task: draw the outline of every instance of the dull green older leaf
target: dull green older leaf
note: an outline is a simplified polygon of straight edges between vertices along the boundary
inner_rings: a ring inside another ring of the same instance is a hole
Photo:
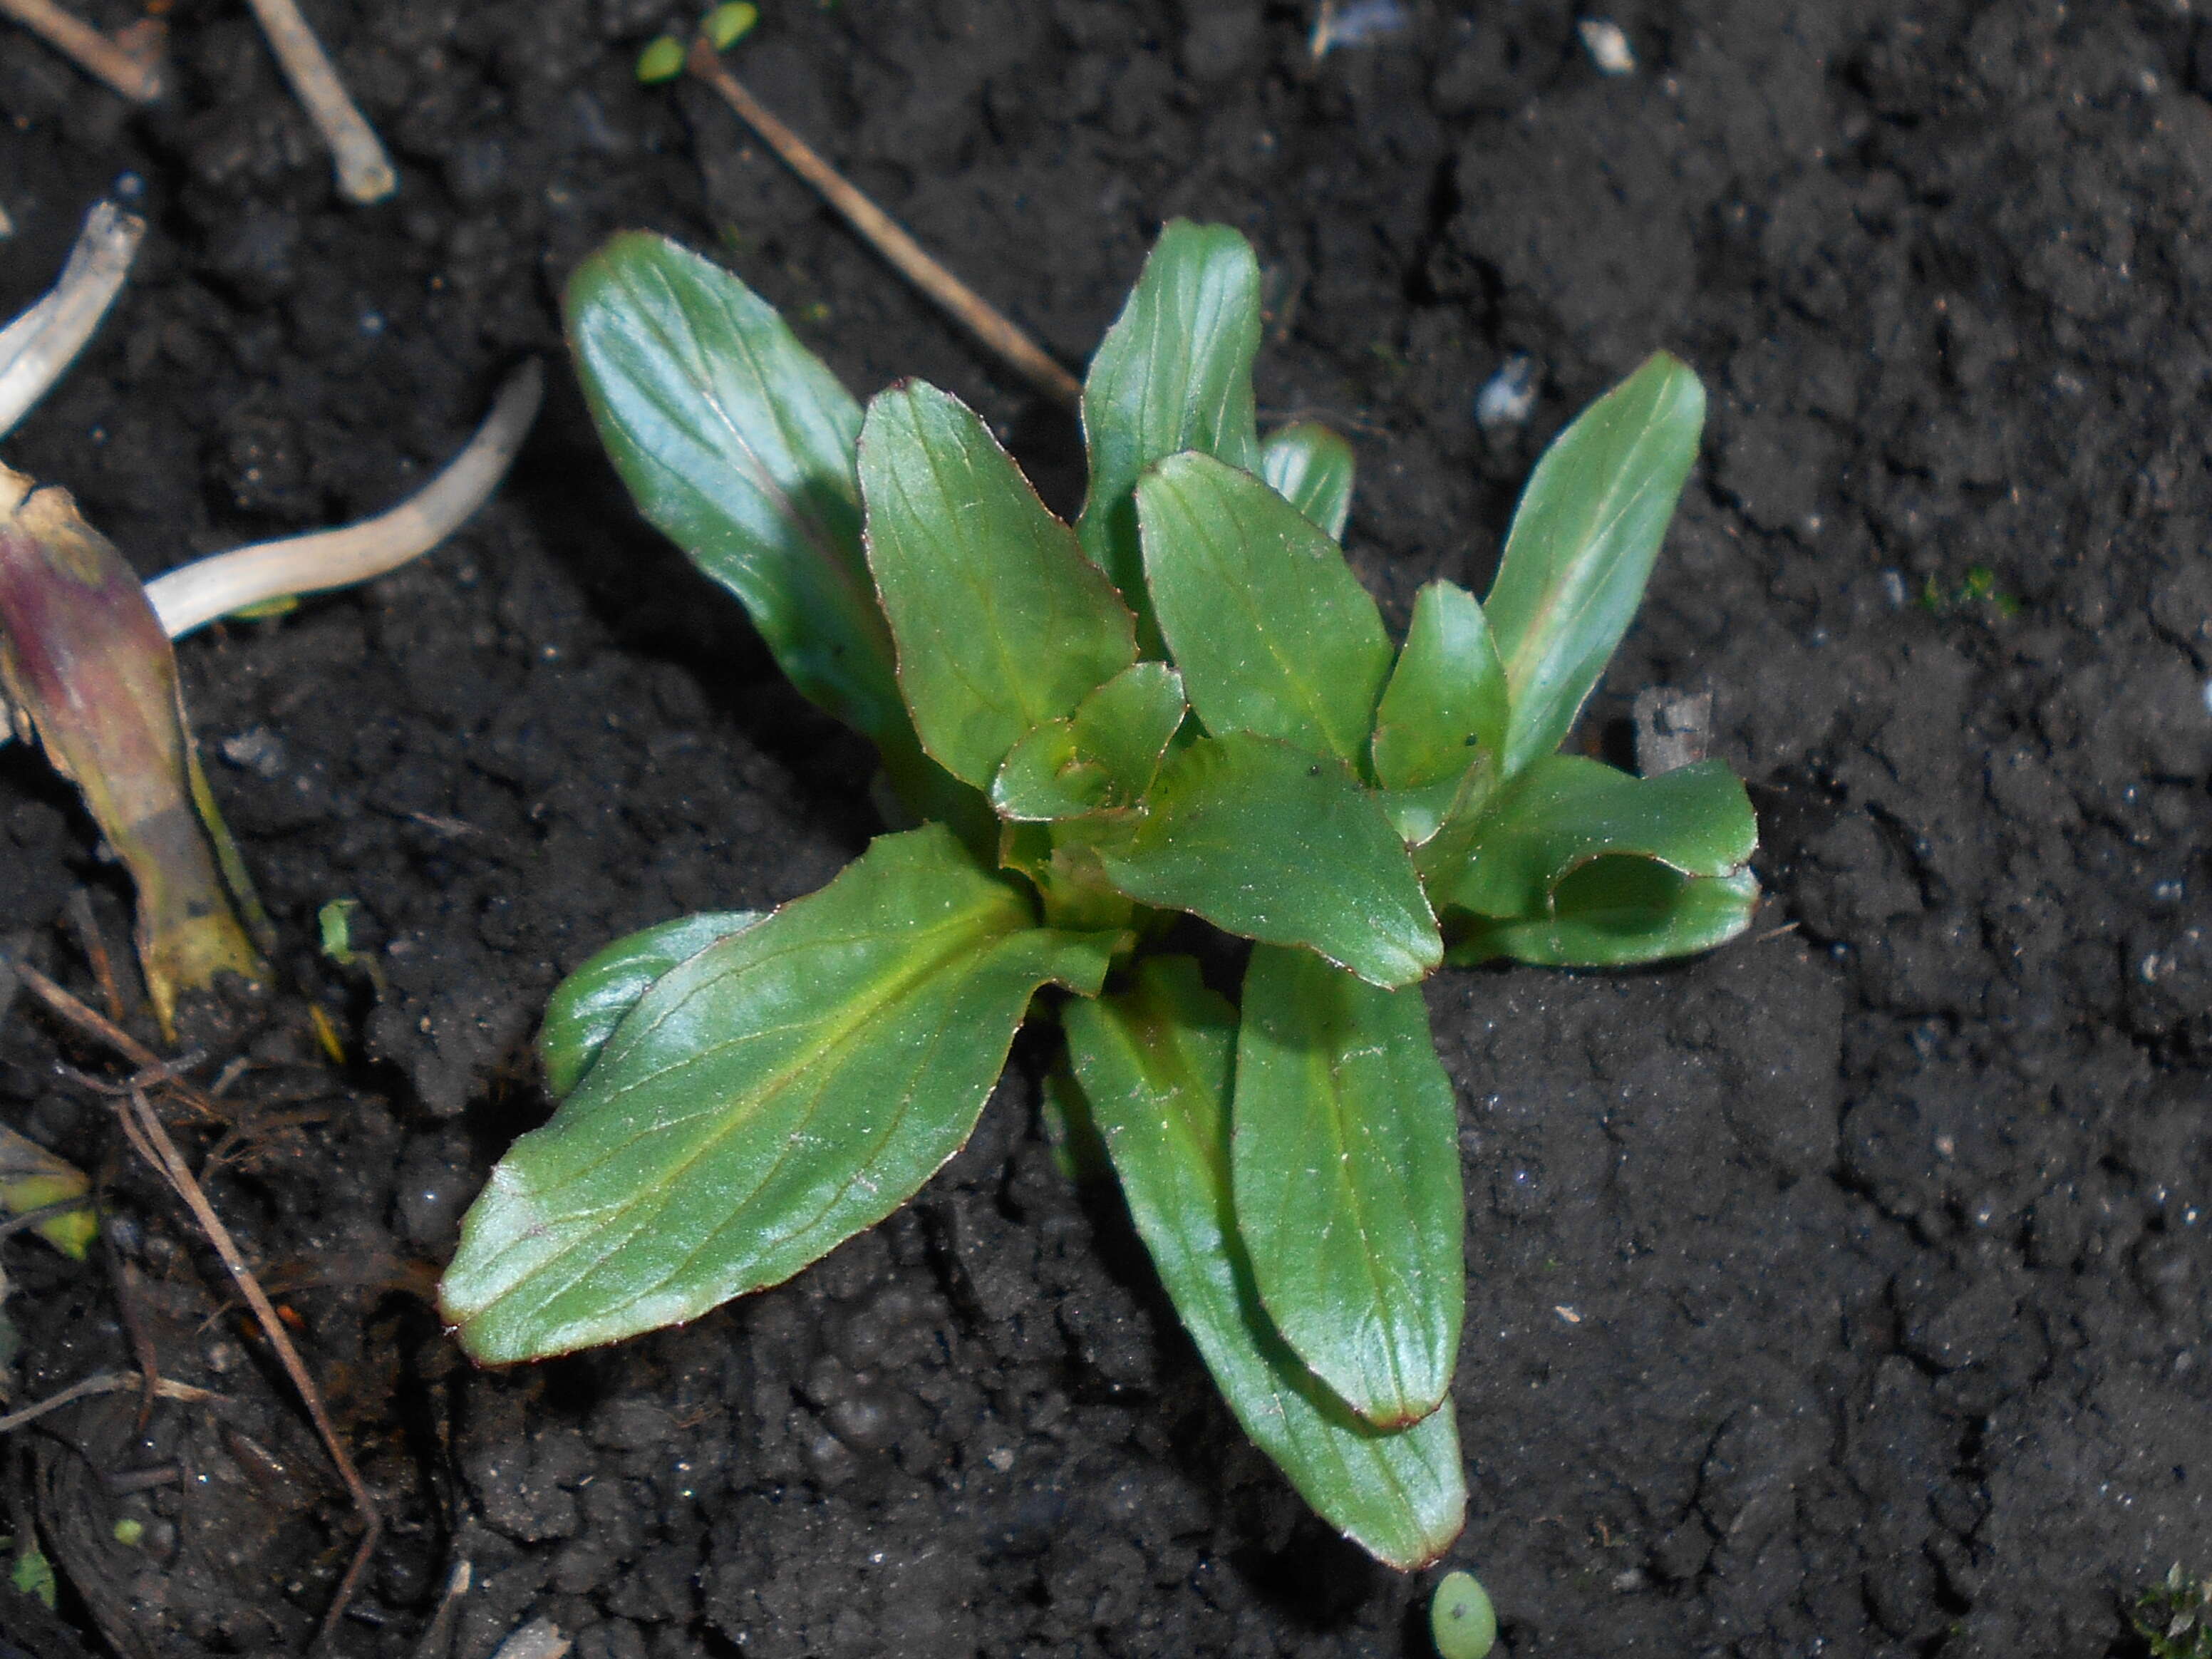
[[[1407,1430],[1382,1431],[1353,1413],[1300,1362],[1269,1318],[1255,1285],[1252,1259],[1239,1237],[1231,1190],[1230,1110],[1237,1016],[1224,1000],[1204,987],[1194,961],[1170,957],[1145,960],[1129,992],[1066,1007],[1064,1015],[1075,1073],[1161,1280],[1240,1425],[1316,1511],[1379,1559],[1407,1571],[1437,1559],[1457,1535],[1464,1522],[1466,1494],[1453,1413],[1439,1409]]]
[[[806,696],[878,743],[895,740],[907,723],[895,678],[892,647],[862,555],[854,447],[863,419],[859,406],[769,305],[730,272],[658,235],[632,231],[617,235],[579,266],[567,290],[566,322],[580,380],[603,443],[644,516],[741,602],[787,678]]]
[[[1095,838],[1096,855],[1108,879],[1141,904],[1192,912],[1226,931],[1263,942],[1310,949],[1378,986],[1396,987],[1421,979],[1441,962],[1442,941],[1405,848],[1373,794],[1361,789],[1342,762],[1247,732],[1200,740],[1168,759],[1147,798],[1146,811],[1132,828],[1102,830]]]
[[[1333,430],[1316,423],[1297,423],[1279,429],[1267,439],[1261,448],[1261,477],[1334,541],[1341,542],[1349,514],[1355,474],[1354,457],[1348,443]]]
[[[625,1018],[550,1123],[514,1144],[465,1220],[459,1249],[442,1284],[441,1306],[469,1352],[487,1364],[544,1357],[695,1317],[730,1297],[781,1280],[902,1204],[967,1139],[1034,991],[1048,981],[1095,993],[1106,969],[1112,939],[1037,928],[1032,901],[975,862],[946,829],[933,827],[883,837],[826,888],[700,951],[660,977]]]
[[[706,947],[762,920],[765,912],[702,912],[665,922],[617,939],[594,954],[560,983],[549,1002],[537,1041],[548,1092],[557,1101],[571,1093],[623,1018],[660,977]]]
[[[1756,879],[1748,871],[1717,877],[1689,877],[1648,858],[1604,857],[1586,864],[1565,878],[1552,890],[1547,908],[1522,917],[1492,918],[1458,914],[1452,918],[1448,961],[1464,966],[1504,957],[1541,966],[1621,967],[1670,959],[1711,949],[1742,933],[1750,923],[1760,894]]]
[[[1084,558],[1073,532],[1048,512],[980,419],[954,398],[917,381],[880,394],[871,405],[859,444],[868,556],[896,645],[900,686],[926,749],[957,777],[987,790],[1014,744],[1041,725],[1069,716],[1085,696],[1135,660],[1133,617],[1104,574]]]
[[[1261,332],[1259,268],[1249,245],[1232,228],[1175,220],[1164,228],[1129,298],[1092,359],[1083,393],[1083,419],[1090,465],[1089,493],[1076,527],[1086,554],[1114,579],[1129,604],[1150,622],[1132,493],[1140,474],[1154,462],[1184,450],[1198,450],[1249,471],[1261,459],[1250,373]]]
[[[1571,423],[1541,458],[1522,497],[1485,611],[1504,664],[1512,703],[1503,763],[1508,776],[1559,747],[1635,613],[1656,552],[1696,453],[1706,402],[1698,377],[1681,362],[1662,352]]]
[[[1433,1412],[1449,1390],[1458,1348],[1465,1292],[1462,1249],[1464,1216],[1454,1091],[1437,1060],[1419,988],[1381,991],[1306,951],[1255,946],[1244,979],[1234,1098],[1233,1177],[1237,1219],[1262,1300],[1279,1330],[1307,1364],[1360,1415],[1382,1427],[1401,1427]]]
[[[1158,622],[1199,718],[1213,734],[1248,731],[1364,766],[1377,701],[1390,670],[1391,649],[1376,607],[1333,541],[1281,495],[1254,477],[1201,453],[1188,453],[1163,460],[1139,481],[1136,492],[1146,576]]]

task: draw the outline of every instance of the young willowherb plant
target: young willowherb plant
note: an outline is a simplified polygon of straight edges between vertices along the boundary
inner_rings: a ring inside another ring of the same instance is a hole
[[[1073,528],[1049,514],[977,416],[939,390],[908,381],[860,408],[764,303],[725,271],[656,237],[622,235],[582,267],[568,296],[570,337],[600,433],[646,515],[739,599],[798,689],[872,739],[915,829],[884,836],[827,888],[771,913],[695,915],[611,945],[556,994],[540,1043],[556,1115],[513,1146],[469,1213],[442,1302],[466,1349],[489,1363],[547,1356],[681,1321],[790,1275],[910,1197],[967,1139],[1025,1014],[1061,1024],[1073,1075],[1167,1291],[1241,1424],[1320,1513],[1382,1560],[1407,1569],[1436,1559],[1461,1528],[1466,1493],[1449,1390],[1462,1330],[1463,1198],[1453,1091],[1434,1053],[1419,982],[1447,961],[1625,964],[1706,949],[1747,925],[1755,824],[1741,784],[1715,763],[1642,779],[1557,750],[1630,620],[1698,442],[1704,396],[1690,370],[1657,356],[1569,428],[1537,466],[1486,603],[1446,581],[1423,588],[1400,647],[1340,552],[1352,467],[1343,441],[1310,425],[1259,438],[1249,373],[1261,329],[1257,264],[1233,230],[1176,222],[1164,234],[1084,387],[1090,495]],[[1206,981],[1186,915],[1252,942],[1237,1002]]]

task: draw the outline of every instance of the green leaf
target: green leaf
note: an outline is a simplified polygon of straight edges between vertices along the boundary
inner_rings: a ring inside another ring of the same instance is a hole
[[[861,553],[854,449],[862,413],[828,369],[800,343],[771,307],[729,272],[657,235],[632,232],[617,235],[580,266],[567,291],[566,323],[586,397],[605,446],[644,516],[742,603],[784,672],[805,696],[879,743],[907,726],[894,675],[892,647]]]
[[[1230,1158],[1230,1099],[1236,1012],[1203,985],[1191,959],[1167,957],[1144,961],[1131,991],[1064,1010],[1073,1063],[1161,1281],[1239,1424],[1319,1514],[1385,1564],[1409,1571],[1437,1559],[1464,1525],[1466,1494],[1453,1412],[1440,1409],[1407,1431],[1384,1431],[1355,1416],[1302,1364],[1267,1316],[1233,1217]]]
[[[1726,942],[1747,929],[1759,896],[1756,878],[1748,872],[1712,878],[1688,877],[1649,859],[1612,857],[1595,860],[1566,877],[1552,893],[1549,912],[1521,918],[1455,917],[1449,960],[1458,965],[1472,965],[1502,957],[1543,966],[1617,968],[1696,954]]]
[[[1263,1303],[1279,1331],[1308,1365],[1362,1416],[1382,1427],[1404,1426],[1433,1412],[1449,1391],[1460,1339],[1464,1299],[1464,1212],[1454,1091],[1437,1060],[1419,988],[1380,991],[1307,952],[1260,946],[1254,950],[1244,981],[1234,1097],[1233,1177],[1236,1213]]]
[[[1148,798],[1146,812],[1133,827],[1101,829],[1096,854],[1109,880],[1139,903],[1192,912],[1226,931],[1270,944],[1307,947],[1377,985],[1392,988],[1422,979],[1439,963],[1442,941],[1406,850],[1374,797],[1360,788],[1343,763],[1243,732],[1199,741],[1168,759]]]
[[[1078,744],[1085,754],[1095,757],[1112,780],[1117,802],[1133,803],[1150,788],[1170,743],[1182,723],[1188,708],[1181,673],[1164,663],[1148,661],[1135,664],[1087,696],[1072,718]]]
[[[1073,533],[1049,513],[980,419],[957,400],[927,385],[912,381],[879,395],[870,407],[859,446],[868,556],[897,647],[899,682],[925,748],[957,778],[987,789],[1013,745],[1036,726],[1069,715],[1085,695],[1135,660],[1133,620],[1108,580],[1084,558]]]
[[[545,1357],[695,1317],[732,1297],[780,1281],[897,1207],[960,1147],[972,1128],[1033,992],[1048,981],[1094,993],[1104,975],[1111,939],[1037,929],[1030,900],[974,862],[947,829],[933,827],[882,838],[826,888],[695,955],[660,978],[628,1015],[551,1122],[514,1144],[465,1219],[459,1249],[442,1284],[441,1307],[469,1353],[486,1364]]]
[[[537,1041],[548,1091],[556,1102],[572,1092],[621,1021],[659,978],[709,945],[760,921],[764,912],[703,912],[665,922],[620,939],[595,953],[561,982],[550,1000]]]
[[[1279,429],[1261,446],[1260,476],[1333,540],[1341,542],[1351,505],[1355,471],[1354,457],[1348,442],[1332,430],[1316,423],[1297,423]]]
[[[1212,733],[1248,731],[1363,765],[1378,698],[1390,670],[1391,649],[1376,607],[1332,541],[1280,495],[1255,477],[1202,454],[1184,453],[1163,461],[1141,479],[1136,489],[1146,576],[1158,621],[1200,719]]]
[[[1408,790],[1462,778],[1480,750],[1501,752],[1508,716],[1507,692],[1503,667],[1480,605],[1468,592],[1446,580],[1426,584],[1418,594],[1406,641],[1377,708],[1372,747],[1374,776],[1386,790]]]
[[[992,805],[1002,816],[1019,821],[1051,821],[1133,805],[1150,787],[1166,749],[1188,711],[1179,674],[1163,662],[1138,662],[1091,693],[1070,718],[1037,727],[1010,752],[992,787]]]
[[[1504,759],[1507,775],[1559,746],[1633,616],[1697,448],[1706,402],[1701,384],[1688,367],[1662,352],[1572,422],[1541,458],[1520,501],[1486,610],[1510,689],[1511,713]]]
[[[1131,605],[1146,610],[1144,574],[1131,493],[1140,474],[1154,462],[1184,450],[1200,450],[1246,471],[1257,468],[1260,454],[1250,374],[1261,335],[1260,272],[1249,242],[1230,228],[1175,220],[1164,228],[1127,301],[1092,359],[1083,392],[1083,420],[1090,465],[1089,493],[1076,527],[1086,554],[1112,577]]]
[[[1638,778],[1583,757],[1556,754],[1539,760],[1504,787],[1470,830],[1470,843],[1447,863],[1433,862],[1425,848],[1423,869],[1431,898],[1438,909],[1455,908],[1496,918],[1532,918],[1547,914],[1553,890],[1576,870],[1596,859],[1628,854],[1652,860],[1690,877],[1734,875],[1747,863],[1756,846],[1756,820],[1741,783],[1718,761],[1702,762],[1650,778]]]

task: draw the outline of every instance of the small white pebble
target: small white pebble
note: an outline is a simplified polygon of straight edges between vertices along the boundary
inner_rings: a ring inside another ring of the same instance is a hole
[[[1511,355],[1480,389],[1475,402],[1475,421],[1486,430],[1516,427],[1527,422],[1535,404],[1537,375],[1534,360],[1525,353]],[[2212,691],[2208,691],[2208,706],[2212,706]]]
[[[2212,714],[2212,680],[2206,680],[2203,689],[2203,699],[2208,714]]]
[[[1577,26],[1585,47],[1598,70],[1606,76],[1618,76],[1633,73],[1638,65],[1624,31],[1616,24],[1607,19],[1587,19],[1580,21]]]

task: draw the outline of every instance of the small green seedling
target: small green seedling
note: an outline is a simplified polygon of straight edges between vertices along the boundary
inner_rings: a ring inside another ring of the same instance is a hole
[[[700,36],[718,52],[725,51],[750,32],[758,22],[757,7],[741,0],[714,7],[700,23]],[[684,70],[688,49],[676,36],[665,34],[652,40],[641,52],[635,70],[636,80],[644,84],[656,84],[673,80]]]
[[[1480,1582],[1466,1571],[1452,1571],[1438,1583],[1431,1604],[1431,1633],[1439,1659],[1486,1659],[1494,1648],[1498,1632],[1497,1619],[1490,1597]]]
[[[340,969],[353,967],[359,958],[352,945],[351,930],[352,915],[361,908],[359,900],[342,896],[330,901],[318,908],[317,918],[320,951],[325,958]]]
[[[2185,1569],[2176,1561],[2161,1583],[2141,1593],[2130,1620],[2148,1644],[2152,1659],[2212,1659],[2212,1582]]]
[[[567,299],[571,341],[599,432],[645,514],[740,599],[794,685],[876,743],[890,787],[918,827],[884,836],[824,890],[774,911],[686,918],[617,942],[556,994],[539,1042],[556,1115],[511,1148],[468,1215],[441,1304],[472,1355],[498,1364],[557,1353],[682,1321],[790,1275],[904,1203],[967,1139],[1025,1014],[1060,1023],[1073,1078],[1165,1287],[1240,1423],[1319,1512],[1384,1562],[1408,1570],[1435,1559],[1461,1529],[1466,1494],[1450,1389],[1465,1304],[1458,1120],[1418,983],[1447,961],[1627,964],[1709,948],[1747,926],[1755,825],[1741,785],[1715,763],[1643,780],[1559,749],[1631,618],[1697,445],[1705,399],[1690,370],[1661,355],[1574,422],[1537,466],[1486,603],[1446,580],[1423,588],[1399,644],[1338,548],[1351,495],[1349,447],[1316,426],[1258,434],[1250,370],[1261,332],[1259,267],[1233,230],[1177,222],[1165,231],[1084,387],[1090,495],[1073,527],[1049,514],[981,419],[944,392],[902,382],[860,409],[767,305],[726,272],[658,237],[621,235],[580,269]],[[1237,1005],[1208,978],[1188,917],[1250,942]]]

